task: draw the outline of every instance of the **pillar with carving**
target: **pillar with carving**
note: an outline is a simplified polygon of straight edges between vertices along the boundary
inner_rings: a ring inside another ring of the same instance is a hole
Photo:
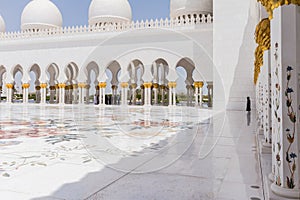
[[[300,150],[299,125],[299,107],[300,101],[299,92],[299,79],[298,74],[300,70],[299,56],[300,48],[300,42],[298,38],[300,33],[299,28],[296,24],[300,24],[300,10],[298,6],[294,5],[284,6],[274,9],[274,17],[271,21],[271,28],[272,74],[272,86],[273,118],[274,122],[272,127],[274,131],[272,144],[273,146],[273,152],[272,156],[275,160],[274,173],[274,182],[271,186],[272,192],[284,198],[290,198],[299,199],[300,195],[300,169],[299,154]]]

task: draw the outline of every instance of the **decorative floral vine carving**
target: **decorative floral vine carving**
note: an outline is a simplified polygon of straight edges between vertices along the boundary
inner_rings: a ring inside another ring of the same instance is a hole
[[[292,123],[292,129],[286,129],[286,135],[289,145],[286,151],[286,160],[288,164],[290,175],[286,177],[286,181],[287,185],[288,188],[293,189],[295,186],[294,178],[294,174],[296,170],[296,163],[295,158],[297,158],[297,157],[296,153],[292,152],[291,149],[295,139],[296,123],[296,114],[293,107],[292,95],[294,91],[292,87],[290,87],[290,82],[292,75],[293,68],[289,65],[287,68],[287,82],[286,89],[285,93],[287,110],[287,114],[289,117],[290,122]]]
[[[274,53],[276,63],[274,75],[275,81],[274,100],[273,104],[274,106],[274,114],[276,122],[275,121],[276,127],[273,128],[277,128],[276,133],[277,137],[277,141],[281,141],[280,139],[281,125],[280,127],[281,118],[278,114],[280,106],[280,94],[281,88],[279,82],[279,69],[280,65],[278,63],[278,43],[276,43],[275,46],[275,55]],[[282,163],[280,154],[282,145],[280,144],[282,143],[278,142],[275,144],[274,142],[273,151],[275,151],[276,157],[277,172],[275,175],[275,181],[276,185],[281,186],[282,182],[281,181],[280,171],[281,163]],[[276,145],[277,147],[277,152],[276,149]]]

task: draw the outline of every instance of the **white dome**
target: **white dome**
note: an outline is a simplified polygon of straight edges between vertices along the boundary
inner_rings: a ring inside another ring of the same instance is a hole
[[[171,0],[170,11],[170,15],[172,19],[182,16],[192,14],[212,14],[213,12],[213,0]]]
[[[1,15],[0,16],[0,32],[5,32],[6,28],[5,22]]]
[[[130,3],[126,0],[92,0],[92,1],[89,8],[89,24],[91,25],[95,25],[105,23],[118,23],[127,22],[131,21],[132,17],[132,13]]]
[[[33,30],[42,29],[48,29],[62,27],[63,21],[61,13],[54,3],[53,3],[49,0],[32,0],[24,9],[22,14],[21,21],[21,29],[24,30],[30,30],[35,29]]]

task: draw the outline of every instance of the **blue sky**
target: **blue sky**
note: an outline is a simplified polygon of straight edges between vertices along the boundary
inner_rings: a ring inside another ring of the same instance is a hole
[[[81,25],[88,24],[88,10],[91,0],[51,0],[55,3],[62,13],[64,20],[64,26]],[[133,20],[151,19],[160,18],[164,18],[169,17],[170,0],[129,0],[132,8],[133,16]],[[15,31],[20,30],[20,26],[21,16],[22,11],[26,5],[31,0],[0,0],[0,14],[4,19],[6,23],[7,31]]]

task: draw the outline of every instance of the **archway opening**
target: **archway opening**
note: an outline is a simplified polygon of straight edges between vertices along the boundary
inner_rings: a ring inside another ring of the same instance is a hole
[[[65,69],[65,73],[67,78],[65,90],[65,103],[68,104],[77,104],[78,102],[78,94],[77,79],[79,71],[79,70],[76,64],[72,62],[68,64]]]
[[[195,65],[193,61],[191,59],[187,58],[183,58],[177,63],[176,67],[176,71],[179,77],[182,77],[182,75],[186,75],[183,77],[185,77],[184,84],[186,88],[186,92],[185,103],[183,103],[187,106],[193,106],[194,104],[194,88],[193,83],[194,85],[193,74],[195,69]],[[177,81],[177,85],[182,84]],[[183,74],[184,72],[181,70],[183,70],[187,73]],[[178,88],[180,88],[180,86],[175,87]],[[181,74],[179,73],[180,71],[181,73]]]
[[[23,100],[23,90],[22,86],[23,70],[21,66],[19,65],[18,65],[14,68],[13,73],[13,80],[14,80],[12,92],[12,102],[17,103],[21,103]]]
[[[85,99],[85,103],[88,104],[93,102],[97,104],[99,101],[99,88],[98,84],[99,70],[99,66],[94,62],[92,62],[88,64],[86,68],[86,90]]]
[[[41,99],[40,86],[40,80],[41,72],[40,67],[36,64],[32,66],[29,71],[30,80],[29,85],[30,83],[29,92],[29,102],[33,102],[40,103]]]
[[[59,98],[58,91],[59,93],[58,86],[58,79],[57,81],[59,74],[59,70],[58,66],[54,63],[53,63],[49,65],[46,71],[47,74],[49,87],[50,91],[50,95],[46,98],[49,102],[50,104],[54,104],[59,102]]]
[[[143,103],[143,84],[144,82],[142,77],[144,73],[144,65],[140,60],[136,59],[135,58],[128,66],[128,71],[130,79],[129,82],[129,104],[136,105],[142,105]]]
[[[183,67],[179,66],[175,68],[178,76],[178,78],[176,82],[176,88],[177,100],[180,105],[187,105],[188,98],[187,97],[187,90],[186,85],[187,73],[185,69]]]
[[[110,73],[107,73],[109,82],[111,84],[107,84],[111,87],[111,94],[107,95],[106,100],[107,98],[107,104],[118,105],[120,102],[120,91],[119,84],[121,68],[119,63],[117,61],[113,61],[107,66],[106,71],[110,70]]]
[[[167,76],[169,72],[169,65],[165,59],[160,58],[156,60],[152,66],[153,81],[152,94],[152,100],[153,104],[158,105],[167,106],[168,104],[169,94],[168,81]]]

